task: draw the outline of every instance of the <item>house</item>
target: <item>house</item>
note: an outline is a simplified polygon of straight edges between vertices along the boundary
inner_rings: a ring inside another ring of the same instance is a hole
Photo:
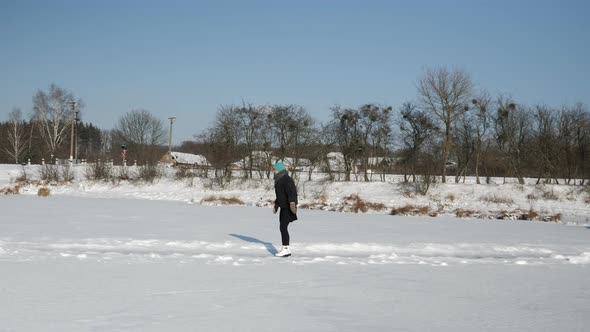
[[[327,166],[331,172],[344,172],[345,170],[345,161],[343,153],[339,152],[329,152],[326,157]]]
[[[252,167],[257,170],[264,169],[268,169],[272,163],[272,153],[269,151],[252,151]],[[248,169],[250,164],[250,156],[247,156],[238,161],[232,163],[232,169],[237,170]]]
[[[311,166],[311,161],[308,159],[303,158],[299,158],[297,161],[297,167],[296,171],[308,171]],[[288,171],[294,171],[296,159],[291,157],[286,157],[282,159]]]
[[[171,164],[173,166],[179,166],[201,168],[207,168],[212,166],[203,155],[197,155],[188,153],[176,152],[170,152],[172,153],[167,153],[161,158],[160,162],[165,163]]]
[[[344,155],[340,152],[329,152],[326,159],[329,167],[332,172],[345,172],[345,162]],[[368,160],[367,171],[370,172],[389,167],[395,163],[394,159],[387,157],[369,157]],[[350,170],[354,173],[364,172],[365,167],[365,161],[361,159],[355,159],[357,160],[348,161],[352,163]]]
[[[368,160],[367,170],[369,173],[380,170],[382,171],[394,165],[396,161],[392,158],[388,157],[369,157]],[[359,172],[364,170],[364,164],[363,166],[364,161],[360,160],[356,164],[356,168]]]

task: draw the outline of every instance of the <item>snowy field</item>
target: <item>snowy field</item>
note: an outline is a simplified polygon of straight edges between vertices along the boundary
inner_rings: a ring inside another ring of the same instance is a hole
[[[26,188],[21,195],[0,195],[0,331],[587,331],[590,324],[590,227],[584,223],[547,223],[526,221],[465,219],[443,214],[435,218],[391,216],[383,213],[357,214],[300,209],[300,219],[290,226],[293,256],[288,258],[272,257],[281,244],[277,218],[267,207],[243,206],[205,206],[198,199],[214,193],[240,197],[251,206],[268,199],[272,192],[269,188],[228,188],[222,191],[164,181],[152,186],[91,184],[80,180],[70,186],[52,187],[50,197],[37,197],[34,188]],[[395,201],[401,198],[385,196],[384,184],[354,184],[328,190],[333,191],[362,190],[366,199]],[[1,165],[0,187],[10,186],[19,169],[14,166]],[[583,203],[569,201],[581,221],[589,215]],[[569,202],[555,202],[557,210]]]

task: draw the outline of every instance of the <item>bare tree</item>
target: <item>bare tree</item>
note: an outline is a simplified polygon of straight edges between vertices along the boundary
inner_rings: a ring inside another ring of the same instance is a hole
[[[555,111],[544,105],[539,105],[535,107],[533,117],[534,133],[535,137],[531,147],[534,151],[538,159],[534,161],[539,171],[537,183],[538,185],[543,177],[550,181],[553,180],[558,183],[557,177],[559,152],[558,135],[555,115]]]
[[[350,176],[355,163],[359,158],[362,152],[362,147],[360,138],[362,129],[359,122],[359,114],[357,110],[353,109],[343,109],[339,106],[332,107],[332,119],[328,125],[328,129],[333,133],[335,142],[338,146],[343,156],[344,169],[345,175],[345,181],[350,181],[351,177]]]
[[[73,95],[55,84],[51,84],[48,92],[39,90],[33,98],[33,105],[34,113],[33,118],[37,125],[41,137],[47,145],[49,152],[53,156],[61,145],[67,138],[67,135],[72,125],[73,119],[73,114],[71,104],[75,100]],[[78,99],[77,104],[78,109],[82,108],[82,102]]]
[[[242,103],[244,104],[240,107],[229,106],[235,114],[238,122],[238,127],[236,128],[240,134],[236,137],[238,142],[243,143],[247,157],[247,165],[245,165],[245,171],[244,173],[246,178],[253,178],[253,169],[256,164],[258,169],[261,163],[260,156],[253,154],[260,145],[260,132],[262,127],[263,113],[261,109],[250,104]]]
[[[131,158],[145,162],[152,162],[160,158],[159,154],[163,152],[162,147],[165,144],[167,135],[162,120],[153,116],[149,111],[139,109],[129,112],[122,116],[119,120],[115,128],[116,138],[119,144],[126,144],[128,148],[129,154],[128,158]]]
[[[568,184],[576,177],[584,178],[584,162],[588,150],[588,138],[590,135],[590,115],[583,104],[579,103],[571,107],[564,107],[558,115],[558,136],[560,155],[559,160],[562,162],[560,168],[564,174]]]
[[[432,114],[441,122],[443,131],[442,158],[442,183],[446,182],[446,165],[452,148],[453,130],[453,125],[462,114],[468,110],[465,106],[470,98],[473,90],[473,84],[471,79],[468,74],[461,70],[456,70],[450,71],[443,67],[442,68],[428,69],[423,77],[418,84],[418,91],[420,103],[423,109]]]
[[[489,147],[489,141],[488,137],[490,124],[488,109],[491,104],[491,99],[487,93],[483,92],[478,98],[471,100],[470,105],[465,105],[465,109],[469,110],[461,115],[455,125],[455,151],[457,158],[457,170],[455,182],[458,182],[462,176],[464,181],[471,164],[474,164],[475,174],[477,184],[481,183],[479,176],[479,167],[482,159],[481,157],[484,149],[488,148],[483,146],[486,142]]]
[[[369,163],[369,158],[376,156],[377,152],[385,154],[387,146],[391,140],[391,107],[381,106],[370,104],[366,104],[356,109],[343,109],[338,106],[332,108],[332,119],[328,125],[329,130],[333,132],[335,142],[339,147],[344,159],[345,177],[345,181],[350,181],[350,174],[360,162],[363,169],[363,173],[365,181],[369,181],[368,173]]]
[[[578,176],[582,178],[582,186],[586,180],[590,178],[590,163],[588,163],[590,147],[590,114],[586,106],[581,103],[577,103],[571,111],[574,117],[574,121],[577,125],[574,127],[575,135],[575,142],[577,153],[577,168],[576,166]]]
[[[199,140],[204,143],[206,150],[206,156],[208,160],[213,166],[215,170],[215,178],[219,177],[218,171],[222,169],[222,176],[229,179],[232,175],[232,163],[239,159],[243,156],[240,150],[239,142],[241,133],[240,130],[240,121],[233,106],[222,105],[218,109],[215,120],[211,127],[207,129],[204,133],[198,136]]]
[[[424,112],[418,110],[416,105],[410,102],[403,104],[400,114],[401,118],[399,122],[401,133],[401,138],[403,145],[403,150],[402,152],[404,168],[404,182],[408,182],[408,172],[412,177],[412,181],[416,183],[416,173],[419,157],[423,147],[424,143],[434,135],[438,129],[431,118]]]
[[[301,159],[307,145],[312,144],[313,140],[313,132],[314,121],[307,111],[303,107],[296,105],[273,105],[270,110],[270,122],[273,133],[273,137],[277,139],[278,147],[278,158],[283,159],[287,157],[291,158],[292,176],[296,178]]]
[[[491,123],[489,111],[492,101],[490,96],[485,91],[477,98],[472,100],[472,104],[475,112],[472,114],[474,126],[474,130],[473,134],[475,137],[474,141],[475,169],[476,183],[481,184],[479,173],[480,165],[482,162],[482,155],[484,155],[489,145],[489,134]]]
[[[30,136],[27,135],[28,133],[25,126],[20,109],[16,108],[9,114],[9,124],[7,132],[7,137],[8,145],[5,149],[6,152],[18,165],[20,157],[27,147],[28,140],[30,140]]]
[[[369,158],[381,157],[385,155],[388,146],[391,140],[391,115],[392,107],[384,106],[380,106],[373,104],[364,104],[359,110],[361,126],[362,160],[365,181],[369,181],[368,172],[370,167]]]
[[[326,161],[326,158],[329,151],[330,139],[330,135],[324,127],[323,127],[310,130],[308,138],[305,145],[303,147],[302,156],[308,159],[310,163],[308,166],[308,180],[311,181],[313,171]]]
[[[509,166],[514,176],[516,176],[520,184],[525,184],[524,177],[524,167],[527,156],[531,130],[530,115],[525,109],[510,101],[509,99],[499,98],[498,103],[499,107],[494,122],[495,137],[498,146],[508,160]]]

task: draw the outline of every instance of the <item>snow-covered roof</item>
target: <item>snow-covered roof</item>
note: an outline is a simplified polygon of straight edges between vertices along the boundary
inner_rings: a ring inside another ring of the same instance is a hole
[[[253,165],[258,166],[264,165],[266,164],[270,164],[269,160],[271,157],[271,152],[265,151],[252,151],[252,161]],[[246,156],[240,160],[233,163],[233,165],[241,167],[244,167],[245,165],[249,165],[250,157]]]
[[[344,156],[343,153],[339,152],[331,152],[327,154],[327,157],[330,158],[342,158],[343,160]]]
[[[311,165],[311,161],[308,159],[303,158],[299,158],[298,162],[298,166],[303,167],[309,166]],[[288,157],[284,157],[286,158],[283,158],[283,162],[288,166],[291,167],[293,166],[295,162],[295,158]]]
[[[187,164],[194,165],[209,166],[210,164],[207,160],[203,155],[197,155],[188,153],[176,152],[171,152],[171,154],[176,163],[181,164]]]

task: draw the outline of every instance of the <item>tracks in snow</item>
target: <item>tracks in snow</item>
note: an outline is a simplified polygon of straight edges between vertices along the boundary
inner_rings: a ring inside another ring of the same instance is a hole
[[[552,246],[544,246],[524,244],[508,245],[489,243],[420,243],[405,245],[378,243],[296,243],[292,246],[293,256],[287,259],[281,259],[273,257],[277,250],[273,244],[248,237],[231,234],[236,239],[220,242],[196,241],[171,241],[156,239],[145,240],[101,238],[68,240],[41,239],[33,241],[22,241],[0,240],[0,261],[25,261],[45,259],[64,259],[97,260],[106,262],[119,260],[135,262],[170,260],[184,263],[195,262],[203,262],[209,264],[220,264],[243,265],[284,263],[297,264],[316,264],[320,263],[373,265],[392,264],[423,264],[434,265],[481,264],[590,264],[590,247]]]

